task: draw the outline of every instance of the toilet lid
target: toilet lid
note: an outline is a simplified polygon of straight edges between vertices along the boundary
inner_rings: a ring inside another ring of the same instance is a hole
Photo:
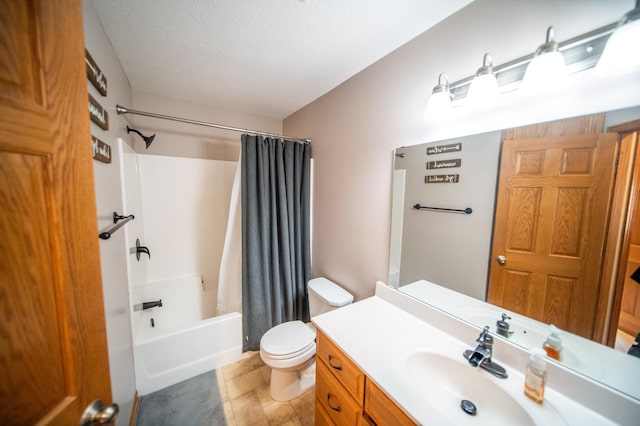
[[[299,352],[314,343],[315,335],[311,329],[301,321],[291,321],[280,324],[274,327],[265,333],[261,340],[261,347],[264,352],[277,356],[292,354]]]

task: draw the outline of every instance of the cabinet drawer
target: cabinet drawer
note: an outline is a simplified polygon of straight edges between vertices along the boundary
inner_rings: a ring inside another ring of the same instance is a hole
[[[329,415],[323,407],[321,402],[316,398],[315,409],[315,423],[314,421],[315,426],[333,426],[334,424]]]
[[[358,424],[359,418],[362,411],[362,405],[356,402],[337,380],[324,363],[317,363],[316,370],[316,404],[321,405],[315,410],[324,409],[333,422],[338,425],[352,426]]]
[[[330,340],[323,334],[323,333],[318,332],[317,340],[316,359],[321,361],[318,365],[323,363],[339,381],[355,400],[358,404],[362,405],[364,397],[364,375],[360,369]]]
[[[364,409],[365,413],[370,416],[373,421],[378,425],[416,425],[416,423],[400,408],[379,388],[370,380],[366,380],[366,393]]]

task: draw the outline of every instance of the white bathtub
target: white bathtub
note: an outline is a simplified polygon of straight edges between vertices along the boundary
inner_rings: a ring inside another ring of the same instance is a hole
[[[141,396],[239,360],[242,354],[242,322],[240,313],[232,313],[217,317],[212,317],[216,299],[207,291],[202,291],[200,276],[194,276],[149,284],[134,290],[133,298],[134,304],[162,299],[162,307],[133,312],[134,324],[134,358],[137,390]],[[152,318],[154,326],[150,326]]]

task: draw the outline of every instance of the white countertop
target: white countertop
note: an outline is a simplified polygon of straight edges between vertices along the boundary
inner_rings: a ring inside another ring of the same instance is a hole
[[[439,327],[452,320],[444,318],[441,323],[436,316],[446,314],[430,312],[431,324],[407,312],[381,297],[375,296],[327,313],[312,318],[314,325],[332,339],[360,368],[410,415],[421,424],[460,424],[460,418],[454,417],[461,413],[466,417],[462,419],[468,424],[480,423],[481,416],[471,417],[459,411],[447,418],[440,413],[425,409],[424,398],[409,384],[411,380],[403,369],[402,357],[415,350],[425,350],[439,352],[453,358],[459,357],[463,363],[462,350],[475,348],[474,336],[466,343],[452,337],[433,325],[435,317]],[[551,424],[548,419],[557,419],[557,414],[568,424],[591,424],[612,425],[617,423],[559,393],[547,385],[545,392],[545,402],[541,407],[523,395],[523,375],[525,364],[519,370],[501,362],[500,352],[494,347],[494,360],[504,366],[510,375],[506,380],[496,378],[482,370],[477,370],[498,383],[527,411],[534,421],[540,424]],[[469,327],[469,337],[478,334],[476,330],[460,321],[461,326]]]

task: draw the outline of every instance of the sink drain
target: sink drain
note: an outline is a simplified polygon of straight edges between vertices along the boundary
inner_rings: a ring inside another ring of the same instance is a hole
[[[474,417],[477,413],[477,408],[474,403],[468,400],[462,400],[460,406],[463,411],[468,414]]]

